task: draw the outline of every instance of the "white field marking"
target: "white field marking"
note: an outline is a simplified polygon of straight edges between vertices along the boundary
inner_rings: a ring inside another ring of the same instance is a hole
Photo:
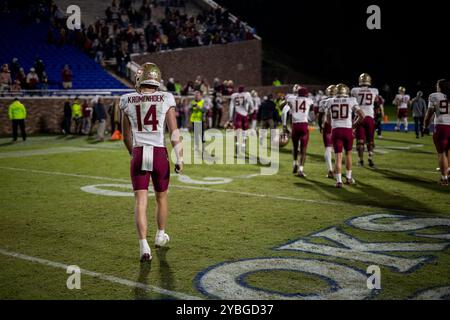
[[[388,208],[366,205],[362,205],[354,204],[350,202],[327,201],[299,198],[295,197],[281,196],[243,192],[205,187],[193,186],[175,185],[171,184],[169,188],[175,188],[197,190],[240,195],[247,196],[280,200],[311,203],[322,205],[339,206],[360,208],[378,210],[388,210],[398,212],[409,212],[415,210],[400,209]],[[0,169],[19,171],[30,173],[34,173],[52,175],[56,175],[92,179],[108,181],[127,182],[130,181],[126,179],[114,178],[95,176],[47,171],[0,166]]]
[[[95,150],[91,148],[77,147],[61,147],[57,148],[38,149],[18,151],[4,152],[0,152],[0,159],[9,158],[18,158],[39,155],[59,154],[64,153],[70,153],[94,151]]]
[[[124,285],[133,288],[138,288],[146,291],[174,297],[178,299],[187,300],[200,300],[201,298],[174,291],[169,290],[150,285],[121,278],[92,271],[80,269],[81,273],[92,277],[118,284]],[[48,266],[62,269],[66,270],[70,266],[61,263],[39,258],[26,255],[20,253],[12,252],[5,250],[0,248],[0,254],[11,257],[17,258],[23,260]]]
[[[95,185],[84,186],[80,188],[84,192],[98,195],[116,197],[134,197],[134,195],[131,184],[97,184]],[[117,191],[108,189],[104,189],[104,187],[111,188],[126,189],[131,190],[127,192],[119,191]],[[149,190],[148,192],[148,196],[155,196],[155,195],[153,191]]]

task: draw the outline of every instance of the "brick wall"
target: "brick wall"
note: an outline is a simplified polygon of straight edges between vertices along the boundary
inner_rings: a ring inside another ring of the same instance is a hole
[[[199,47],[156,53],[152,53],[136,56],[131,59],[140,65],[146,62],[152,62],[157,64],[161,68],[163,79],[167,81],[171,77],[184,84],[189,80],[194,80],[199,75],[205,78],[212,84],[214,78],[217,77],[222,80],[229,79],[233,80],[235,85],[260,86],[262,81],[261,73],[262,55],[261,40],[252,40],[220,45],[215,45],[204,47]]]

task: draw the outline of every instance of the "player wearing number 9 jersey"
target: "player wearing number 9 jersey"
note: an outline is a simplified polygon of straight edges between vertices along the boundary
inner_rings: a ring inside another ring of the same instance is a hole
[[[290,111],[292,118],[292,135],[291,135],[293,143],[293,173],[297,174],[300,177],[306,177],[303,170],[306,158],[306,151],[309,139],[308,118],[309,113],[314,103],[312,99],[308,97],[309,93],[307,87],[300,87],[296,95],[288,95],[285,106],[282,110],[282,119],[284,130],[287,131],[287,116]],[[298,163],[298,159],[299,143],[300,145],[300,166]]]
[[[337,96],[327,101],[327,122],[331,123],[333,144],[335,155],[335,169],[336,187],[342,188],[342,154],[344,148],[346,155],[346,184],[353,184],[356,182],[352,177],[352,164],[353,128],[357,126],[364,118],[364,114],[360,108],[357,101],[354,97],[349,97],[349,88],[344,84],[339,84],[336,86]],[[352,112],[355,112],[357,116],[354,124],[352,122]]]
[[[429,98],[429,104],[424,123],[424,130],[427,129],[430,123],[432,116],[435,115],[434,122],[435,129],[434,130],[433,139],[438,155],[441,174],[440,184],[443,185],[448,186],[448,174],[450,154],[450,110],[448,98],[450,94],[450,80],[439,80],[437,83],[437,92],[430,95]]]
[[[150,178],[152,179],[156,202],[156,216],[157,230],[155,238],[155,247],[163,246],[169,241],[169,237],[165,232],[166,223],[168,214],[168,204],[167,193],[170,176],[170,168],[167,151],[164,142],[164,128],[167,123],[171,137],[171,142],[175,152],[177,160],[175,167],[177,173],[182,171],[183,163],[180,136],[176,123],[175,109],[176,104],[173,95],[169,93],[158,91],[161,79],[161,72],[155,64],[145,63],[136,72],[136,93],[124,94],[120,100],[120,104],[124,142],[132,158],[130,165],[130,174],[135,196],[135,219],[139,240],[141,261],[150,261],[152,257],[150,248],[147,242],[147,203]]]
[[[355,134],[357,142],[357,149],[359,158],[359,162],[362,167],[364,164],[364,144],[367,144],[368,156],[368,162],[370,167],[374,167],[373,159],[375,126],[374,113],[374,104],[379,93],[378,89],[370,88],[372,80],[369,74],[364,73],[359,76],[359,87],[356,87],[351,90],[351,96],[356,98],[361,109],[365,116],[363,120],[355,130]]]

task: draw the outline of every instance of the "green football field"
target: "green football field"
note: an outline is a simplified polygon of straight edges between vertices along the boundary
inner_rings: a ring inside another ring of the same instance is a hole
[[[321,137],[316,129],[311,135],[306,166],[307,179],[301,179],[292,175],[291,144],[281,150],[279,172],[270,176],[260,175],[260,166],[254,164],[238,165],[186,165],[182,176],[172,175],[169,196],[170,213],[167,230],[171,238],[168,248],[154,249],[153,244],[155,226],[153,221],[154,203],[151,194],[149,200],[149,242],[152,246],[153,258],[151,264],[139,264],[139,249],[133,217],[133,199],[129,176],[129,157],[121,141],[98,144],[81,137],[39,136],[12,145],[8,137],[0,140],[0,299],[303,299],[383,299],[450,298],[450,188],[438,186],[437,158],[431,137],[418,140],[413,133],[384,133],[384,140],[377,140],[376,169],[354,167],[353,173],[358,185],[336,190],[333,180],[326,178]],[[81,268],[80,289],[68,289],[67,265]],[[380,267],[380,289],[367,286],[368,266]]]

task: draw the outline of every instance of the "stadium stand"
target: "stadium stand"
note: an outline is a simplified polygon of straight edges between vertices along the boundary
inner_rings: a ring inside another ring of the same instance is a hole
[[[50,26],[49,22],[42,21],[38,23],[34,21],[30,23],[25,23],[25,14],[22,12],[14,12],[4,13],[0,13],[0,30],[2,30],[2,37],[0,37],[0,63],[6,63],[10,64],[13,58],[17,58],[21,67],[23,67],[27,74],[37,58],[41,59],[44,63],[48,78],[48,89],[62,89],[61,78],[61,72],[64,66],[68,63],[73,72],[73,89],[122,89],[127,87],[107,72],[91,58],[77,48],[69,44],[61,46],[47,43],[47,38]],[[22,36],[17,37],[18,33]]]

